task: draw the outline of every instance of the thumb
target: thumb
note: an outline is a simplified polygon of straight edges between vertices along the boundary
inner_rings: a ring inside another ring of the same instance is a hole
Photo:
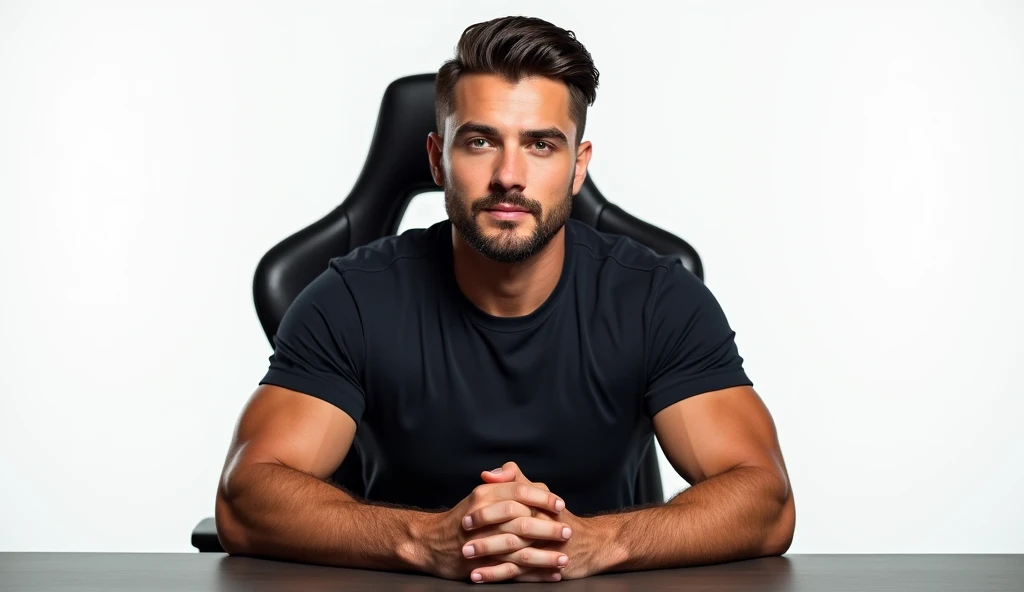
[[[513,462],[508,462],[501,467],[480,473],[485,483],[499,483],[513,482],[531,483],[522,473],[518,466]]]

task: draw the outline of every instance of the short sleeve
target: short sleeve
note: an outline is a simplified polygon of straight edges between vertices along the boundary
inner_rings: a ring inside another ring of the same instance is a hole
[[[274,352],[269,359],[269,369],[259,384],[275,385],[319,398],[338,407],[352,418],[358,426],[365,408],[365,397],[360,378],[364,359],[364,340],[357,306],[341,272],[332,266],[326,270],[303,289],[287,310],[274,338]]]
[[[648,303],[647,346],[647,386],[644,403],[647,414],[651,417],[672,404],[698,394],[736,386],[752,385],[743,367],[743,362],[735,342],[735,336],[718,301],[700,279],[682,266],[680,261],[667,268],[663,280]]]

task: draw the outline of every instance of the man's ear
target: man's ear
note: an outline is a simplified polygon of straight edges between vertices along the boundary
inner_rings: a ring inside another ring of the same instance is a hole
[[[577,150],[575,173],[573,181],[572,194],[575,196],[579,192],[586,177],[587,171],[592,154],[592,146],[590,141],[583,141]]]
[[[429,132],[427,140],[427,149],[432,178],[436,185],[443,187],[444,183],[443,158],[444,139],[435,132]]]

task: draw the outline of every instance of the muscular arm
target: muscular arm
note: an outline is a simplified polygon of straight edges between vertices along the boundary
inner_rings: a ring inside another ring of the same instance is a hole
[[[610,542],[600,563],[599,571],[640,570],[716,563],[786,553],[792,540],[795,522],[795,504],[772,418],[755,391],[749,387],[735,387],[691,397],[666,408],[654,417],[655,430],[667,458],[676,469],[692,486],[662,506],[625,513],[600,516],[589,519],[603,540]]]
[[[423,565],[410,530],[425,512],[370,505],[359,501],[325,481],[338,467],[349,450],[356,428],[354,421],[337,407],[316,398],[276,386],[264,385],[257,389],[238,423],[217,491],[216,518],[219,537],[226,552],[329,565],[395,570],[416,569]]]

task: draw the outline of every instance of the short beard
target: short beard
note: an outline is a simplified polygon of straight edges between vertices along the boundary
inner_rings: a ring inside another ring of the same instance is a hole
[[[565,197],[545,216],[540,204],[518,192],[495,194],[473,201],[471,205],[448,184],[445,188],[445,207],[449,218],[463,240],[475,250],[491,260],[504,263],[517,263],[527,260],[541,251],[567,222],[572,210],[572,185],[570,184]],[[498,221],[497,225],[501,232],[497,237],[486,237],[475,217],[486,209],[496,207],[500,202],[526,209],[538,221],[531,236],[523,238],[514,234],[518,223],[510,221]]]

